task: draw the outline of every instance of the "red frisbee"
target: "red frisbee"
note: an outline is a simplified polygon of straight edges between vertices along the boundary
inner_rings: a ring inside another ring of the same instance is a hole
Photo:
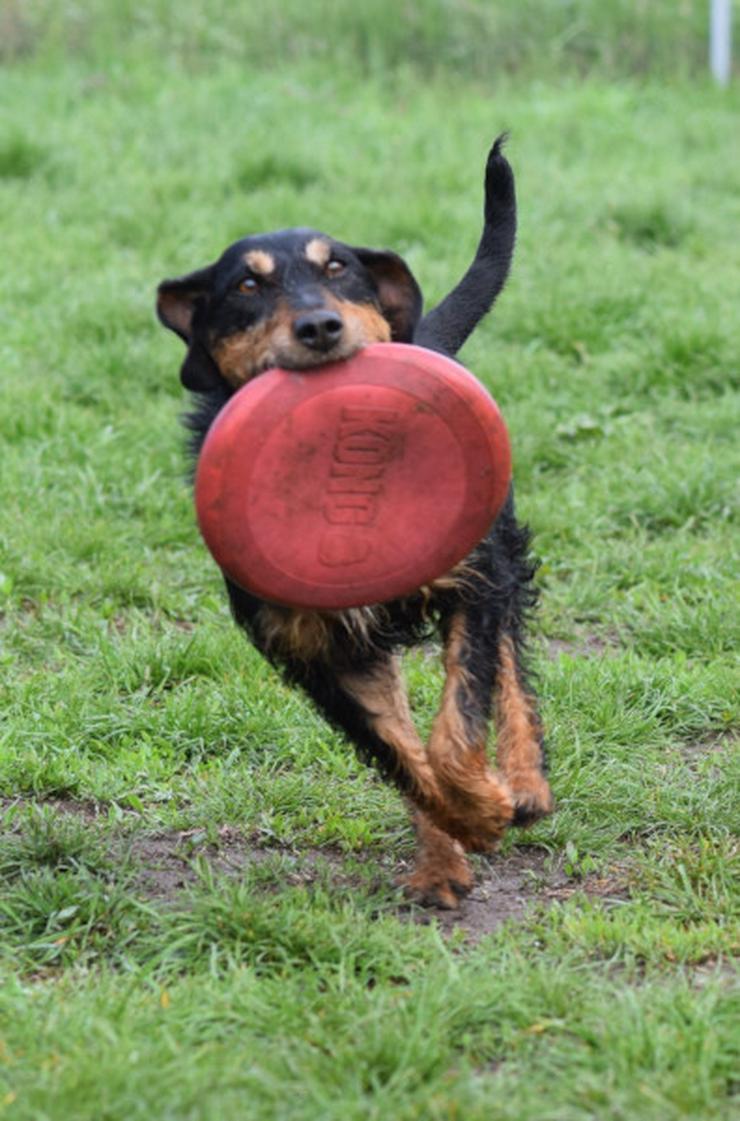
[[[390,343],[372,345],[350,359],[306,371],[270,370],[236,392],[210,429],[198,462],[195,496],[200,529],[217,563],[236,584],[266,600],[294,607],[330,610],[383,602],[409,594],[449,571],[485,535],[506,498],[512,462],[507,432],[497,405],[478,381],[457,362],[417,346]]]

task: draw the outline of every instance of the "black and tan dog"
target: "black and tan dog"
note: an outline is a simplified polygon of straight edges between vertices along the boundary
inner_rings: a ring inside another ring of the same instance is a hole
[[[453,908],[474,882],[464,851],[489,851],[510,824],[525,825],[550,811],[553,802],[545,776],[541,729],[522,666],[523,622],[534,599],[527,530],[516,523],[512,495],[487,536],[455,570],[401,601],[334,612],[295,610],[262,601],[225,579],[234,616],[260,651],[293,683],[303,688],[328,720],[344,731],[364,759],[375,764],[412,803],[419,842],[415,869],[406,882],[408,892],[421,901]],[[199,396],[190,418],[196,454],[212,421],[237,388],[273,365],[300,370],[351,356],[367,344],[385,341],[412,342],[453,356],[497,297],[508,274],[515,239],[516,215],[514,180],[499,138],[488,156],[485,179],[484,229],[475,257],[463,280],[423,319],[421,291],[404,261],[394,253],[348,246],[314,230],[294,229],[245,238],[230,246],[213,265],[159,285],[158,311],[161,321],[183,339],[188,349],[182,368],[182,383]],[[411,719],[398,654],[424,638],[433,622],[444,640],[446,683],[428,744],[424,745]],[[492,709],[497,730],[496,770],[486,760],[487,728]]]

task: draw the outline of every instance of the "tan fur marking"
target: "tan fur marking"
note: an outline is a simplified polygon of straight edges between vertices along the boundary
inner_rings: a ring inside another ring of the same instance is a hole
[[[460,844],[435,826],[429,817],[421,811],[414,811],[418,845],[413,872],[402,880],[402,884],[407,894],[419,903],[438,906],[444,909],[456,909],[462,896],[468,893],[473,885],[473,874]]]
[[[318,612],[295,610],[265,604],[260,610],[259,620],[268,651],[275,651],[304,662],[317,660],[327,661],[331,652],[331,628],[327,617]]]
[[[531,700],[521,686],[518,676],[513,646],[510,638],[504,637],[499,648],[499,667],[495,695],[495,717],[497,732],[497,762],[515,796],[516,805],[525,810],[534,818],[542,816],[552,810],[553,802],[548,783],[541,772],[542,758],[540,725]]]
[[[478,753],[485,752],[485,729],[482,730],[482,738],[477,744],[470,744],[458,705],[459,690],[468,688],[466,674],[461,660],[464,640],[464,624],[460,617],[452,620],[444,657],[446,677],[439,711],[435,720],[432,736],[437,753],[455,752],[467,754],[472,750]]]
[[[275,262],[274,258],[269,252],[257,249],[248,251],[245,255],[245,261],[248,267],[256,274],[260,276],[266,277],[272,274],[275,270]]]
[[[345,675],[339,679],[342,685],[366,710],[371,727],[383,740],[394,748],[414,785],[414,801],[426,807],[439,806],[441,800],[440,791],[429,763],[423,743],[413,723],[398,658],[393,657],[375,669],[373,673],[365,675]]]
[[[282,332],[273,341],[273,351],[276,356],[275,364],[294,369],[302,369],[322,365],[328,362],[348,359],[370,343],[390,341],[390,327],[379,311],[371,305],[357,304],[337,299],[326,292],[324,298],[324,308],[336,310],[343,320],[343,330],[336,345],[326,353],[315,351],[302,345],[292,331],[293,313],[288,312],[290,327],[288,333]]]
[[[339,312],[344,321],[348,344],[353,347],[351,354],[365,346],[375,342],[388,342],[391,338],[391,327],[378,309],[371,304],[357,304],[329,297],[326,302],[328,306],[333,307]]]
[[[213,346],[213,356],[225,380],[235,387],[243,385],[253,377],[274,365],[279,365],[279,353],[290,346],[292,341],[292,317],[288,308],[281,304],[273,316],[242,332],[235,333],[215,342]]]
[[[314,238],[306,244],[304,252],[306,259],[312,263],[322,268],[326,265],[331,256],[331,246],[324,238]]]
[[[323,612],[294,609],[265,604],[260,610],[260,623],[268,648],[306,663],[315,660],[330,661],[335,637],[339,631],[355,639],[359,646],[368,642],[371,628],[381,622],[383,607],[364,607],[348,609],[338,612]]]
[[[438,591],[456,590],[468,592],[481,585],[483,578],[473,562],[472,554],[456,564],[451,570],[434,580],[422,590],[432,594]]]
[[[499,670],[496,684],[497,756],[500,767],[508,774],[513,774],[522,769],[527,770],[540,765],[541,759],[538,723],[534,714],[531,702],[519,683],[511,640],[507,637],[501,641],[499,652]]]

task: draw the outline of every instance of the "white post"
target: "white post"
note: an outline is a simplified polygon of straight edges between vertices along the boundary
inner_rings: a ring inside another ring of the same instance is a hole
[[[709,58],[712,75],[719,84],[727,85],[730,77],[731,63],[731,0],[710,0],[710,39]]]

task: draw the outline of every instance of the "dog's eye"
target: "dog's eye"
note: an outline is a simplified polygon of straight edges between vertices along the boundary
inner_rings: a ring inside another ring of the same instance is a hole
[[[240,292],[250,295],[254,294],[258,291],[259,287],[258,281],[253,276],[248,276],[239,283],[238,288]]]
[[[346,270],[346,265],[336,258],[332,258],[327,263],[324,270],[326,275],[331,278],[341,275]]]

